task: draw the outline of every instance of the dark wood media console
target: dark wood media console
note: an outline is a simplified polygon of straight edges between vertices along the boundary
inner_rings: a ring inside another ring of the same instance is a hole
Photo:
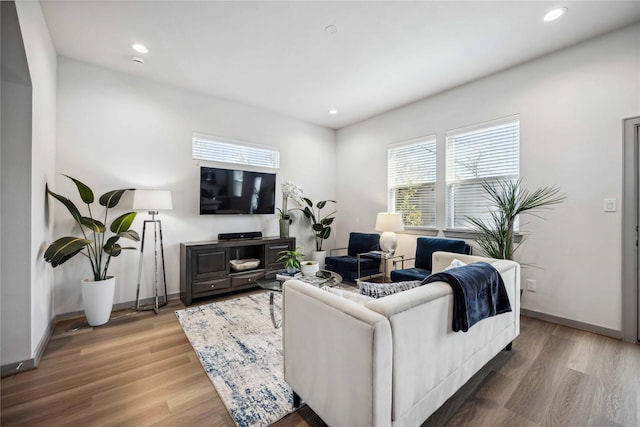
[[[280,256],[279,252],[283,250],[293,250],[295,246],[295,238],[266,237],[255,239],[210,241],[206,242],[183,242],[180,246],[180,298],[186,306],[191,305],[194,299],[256,287],[256,281],[267,273],[283,268],[283,262],[277,261]],[[250,258],[260,260],[259,265],[254,268],[236,272],[232,270],[230,261]]]

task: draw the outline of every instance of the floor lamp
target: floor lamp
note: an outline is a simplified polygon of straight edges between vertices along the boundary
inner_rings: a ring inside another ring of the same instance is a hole
[[[138,274],[135,311],[142,311],[153,310],[157,315],[160,307],[167,305],[167,290],[165,266],[163,242],[161,221],[155,218],[159,210],[172,210],[172,200],[170,191],[160,190],[137,190],[134,192],[133,205],[133,210],[147,210],[151,216],[151,220],[144,220],[140,252],[139,269]],[[148,224],[153,225],[154,247],[153,245],[154,257],[154,301],[151,305],[143,306],[140,305],[140,289],[142,276],[145,242],[146,229]],[[162,267],[162,281],[163,287],[162,302],[160,302],[158,275],[158,249],[159,248]]]

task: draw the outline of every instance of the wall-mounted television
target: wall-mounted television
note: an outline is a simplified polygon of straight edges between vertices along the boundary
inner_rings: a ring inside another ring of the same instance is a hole
[[[275,214],[275,197],[276,175],[269,173],[207,167],[201,167],[200,180],[200,215],[217,214]]]

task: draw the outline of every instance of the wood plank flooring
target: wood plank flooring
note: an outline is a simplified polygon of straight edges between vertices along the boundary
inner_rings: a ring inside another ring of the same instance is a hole
[[[0,422],[2,426],[230,426],[234,424],[187,340],[173,312],[184,307],[179,300],[174,300],[158,314],[125,310],[114,312],[108,325],[90,329],[80,318],[58,323],[38,369],[0,380],[1,403]],[[634,427],[640,425],[640,346],[522,316],[521,335],[514,343],[512,352],[502,352],[423,424],[423,426],[614,426]],[[279,427],[326,425],[310,408],[304,407],[275,424]]]

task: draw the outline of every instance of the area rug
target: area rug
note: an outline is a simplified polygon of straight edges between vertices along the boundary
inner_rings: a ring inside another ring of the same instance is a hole
[[[282,329],[274,329],[269,310],[269,293],[259,293],[242,297],[176,311],[176,315],[185,333],[227,409],[238,426],[267,426],[293,411],[293,402],[292,391],[284,380],[283,369]],[[280,313],[281,298],[276,297],[277,313]]]

